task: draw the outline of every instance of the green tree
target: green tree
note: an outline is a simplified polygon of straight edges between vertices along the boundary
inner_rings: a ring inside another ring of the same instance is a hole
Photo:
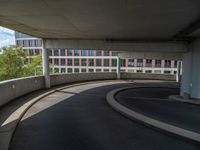
[[[42,75],[42,57],[41,55],[35,56],[31,59],[31,63],[27,64],[25,62],[27,57],[27,53],[22,50],[21,48],[14,46],[9,46],[11,47],[3,48],[3,53],[4,54],[0,55],[0,80],[6,80],[10,79],[23,77],[28,76],[38,75]]]

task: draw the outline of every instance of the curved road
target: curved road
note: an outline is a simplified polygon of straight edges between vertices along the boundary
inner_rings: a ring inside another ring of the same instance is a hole
[[[171,135],[167,135],[151,128],[128,119],[112,109],[106,102],[106,93],[113,89],[125,86],[133,86],[133,83],[121,82],[107,82],[101,83],[97,82],[65,89],[61,91],[58,91],[46,97],[31,107],[24,116],[18,126],[11,143],[10,150],[196,150],[200,149],[197,145],[188,142]]]

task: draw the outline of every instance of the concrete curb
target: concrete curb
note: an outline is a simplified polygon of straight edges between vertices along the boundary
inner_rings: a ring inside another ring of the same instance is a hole
[[[12,113],[0,127],[3,127],[7,120],[7,122],[8,122],[13,119],[12,117],[14,117],[14,119],[15,120],[10,129],[3,129],[6,131],[1,130],[0,135],[0,149],[3,150],[8,150],[14,134],[18,126],[20,121],[24,115],[29,109],[31,107],[36,103],[42,99],[43,98],[51,94],[56,92],[58,90],[62,90],[64,89],[88,84],[99,83],[105,82],[105,80],[102,80],[98,81],[92,81],[88,82],[76,83],[68,85],[67,85],[60,87],[55,87],[40,95],[35,97],[30,100],[25,102],[21,107]],[[115,80],[106,80],[107,82],[116,81],[120,82],[121,81]],[[7,134],[4,134],[5,133]]]
[[[124,106],[116,101],[114,97],[118,92],[132,88],[140,88],[138,87],[123,87],[125,88],[121,88],[113,90],[108,93],[106,97],[107,101],[111,107],[112,107],[117,111],[131,119],[137,120],[143,123],[170,133],[174,134],[187,139],[191,140],[195,142],[200,142],[200,134],[192,131],[181,128],[180,128],[176,126],[159,121],[151,118],[139,113],[132,110]]]
[[[178,95],[170,95],[169,98],[171,100],[178,101],[182,102],[196,105],[200,105],[200,100],[186,99],[185,99],[182,97]]]

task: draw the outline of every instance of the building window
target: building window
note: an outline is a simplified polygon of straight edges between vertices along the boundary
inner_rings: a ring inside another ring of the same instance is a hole
[[[104,65],[105,67],[109,66],[109,59],[104,59]]]
[[[35,46],[37,47],[41,47],[42,45],[42,41],[40,40],[35,40]]]
[[[88,56],[94,56],[94,50],[89,50],[88,52]]]
[[[73,72],[72,68],[68,68],[67,71],[68,73],[72,73]]]
[[[104,69],[104,72],[109,72],[109,69]]]
[[[59,61],[56,57],[54,60],[54,65],[58,65],[59,63]]]
[[[171,72],[167,70],[164,70],[164,74],[170,74]]]
[[[86,66],[86,59],[81,59],[81,64],[82,66]]]
[[[67,54],[67,56],[72,56],[72,49],[68,49]]]
[[[57,73],[59,73],[59,68],[54,68],[54,72]]]
[[[61,73],[65,73],[66,71],[66,69],[65,68],[61,68]]]
[[[137,59],[137,67],[143,67],[143,59]]]
[[[96,59],[96,66],[101,66],[101,59]]]
[[[101,69],[96,69],[96,72],[101,72]]]
[[[94,72],[94,69],[89,69],[89,72]]]
[[[29,41],[28,40],[24,40],[23,43],[23,47],[28,47],[29,45],[28,46]]]
[[[22,46],[21,41],[19,39],[17,42],[17,46],[20,47]]]
[[[177,68],[178,62],[179,61],[174,61],[174,68]]]
[[[76,49],[74,52],[75,57],[76,56],[79,56],[79,50]]]
[[[64,66],[66,65],[66,60],[65,59],[61,59],[61,65]]]
[[[101,56],[101,50],[97,50],[96,52],[96,56]]]
[[[34,47],[34,43],[31,39],[29,42],[29,46],[32,47]]]
[[[75,66],[79,66],[79,59],[74,59],[74,63],[76,64],[74,64]]]
[[[81,50],[81,56],[87,56],[87,51],[85,50]]]
[[[104,51],[104,56],[109,56],[109,51]]]
[[[83,72],[83,73],[87,71],[84,67],[83,69],[82,67],[81,72]]]
[[[68,63],[67,64],[68,66],[72,66],[72,59],[68,59]]]
[[[142,70],[138,70],[135,72],[139,73],[142,73]]]
[[[165,68],[171,68],[171,60],[165,60]]]
[[[152,67],[152,59],[147,59],[146,62],[146,67]]]
[[[125,59],[120,59],[120,65],[121,67],[125,67],[126,61]]]
[[[118,56],[118,53],[116,52],[112,52],[112,56]]]
[[[59,55],[58,50],[59,49],[54,49],[54,56],[58,56]]]
[[[89,59],[89,66],[94,66],[94,59]]]
[[[152,70],[146,70],[145,73],[152,73]]]
[[[34,50],[33,49],[29,49],[29,55],[32,56],[34,55]]]
[[[155,63],[155,67],[160,68],[161,66],[161,60],[156,60]]]
[[[66,56],[65,51],[65,49],[60,49],[60,55],[62,56]]]
[[[35,55],[39,55],[40,54],[40,50],[39,49],[35,49]]]
[[[128,67],[134,67],[134,59],[128,59]]]
[[[52,64],[52,59],[49,59],[49,63]]]
[[[115,67],[117,66],[117,60],[116,59],[112,59],[112,66]]]

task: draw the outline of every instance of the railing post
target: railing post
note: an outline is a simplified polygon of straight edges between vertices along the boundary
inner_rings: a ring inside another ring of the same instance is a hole
[[[50,88],[50,80],[49,65],[49,54],[47,48],[46,50],[45,41],[43,38],[42,47],[42,61],[43,65],[42,63],[43,67],[43,73],[45,81],[44,80],[45,84],[45,88]]]
[[[120,66],[121,68],[120,61],[120,57],[118,55],[117,60],[117,78],[119,81],[120,77]]]

